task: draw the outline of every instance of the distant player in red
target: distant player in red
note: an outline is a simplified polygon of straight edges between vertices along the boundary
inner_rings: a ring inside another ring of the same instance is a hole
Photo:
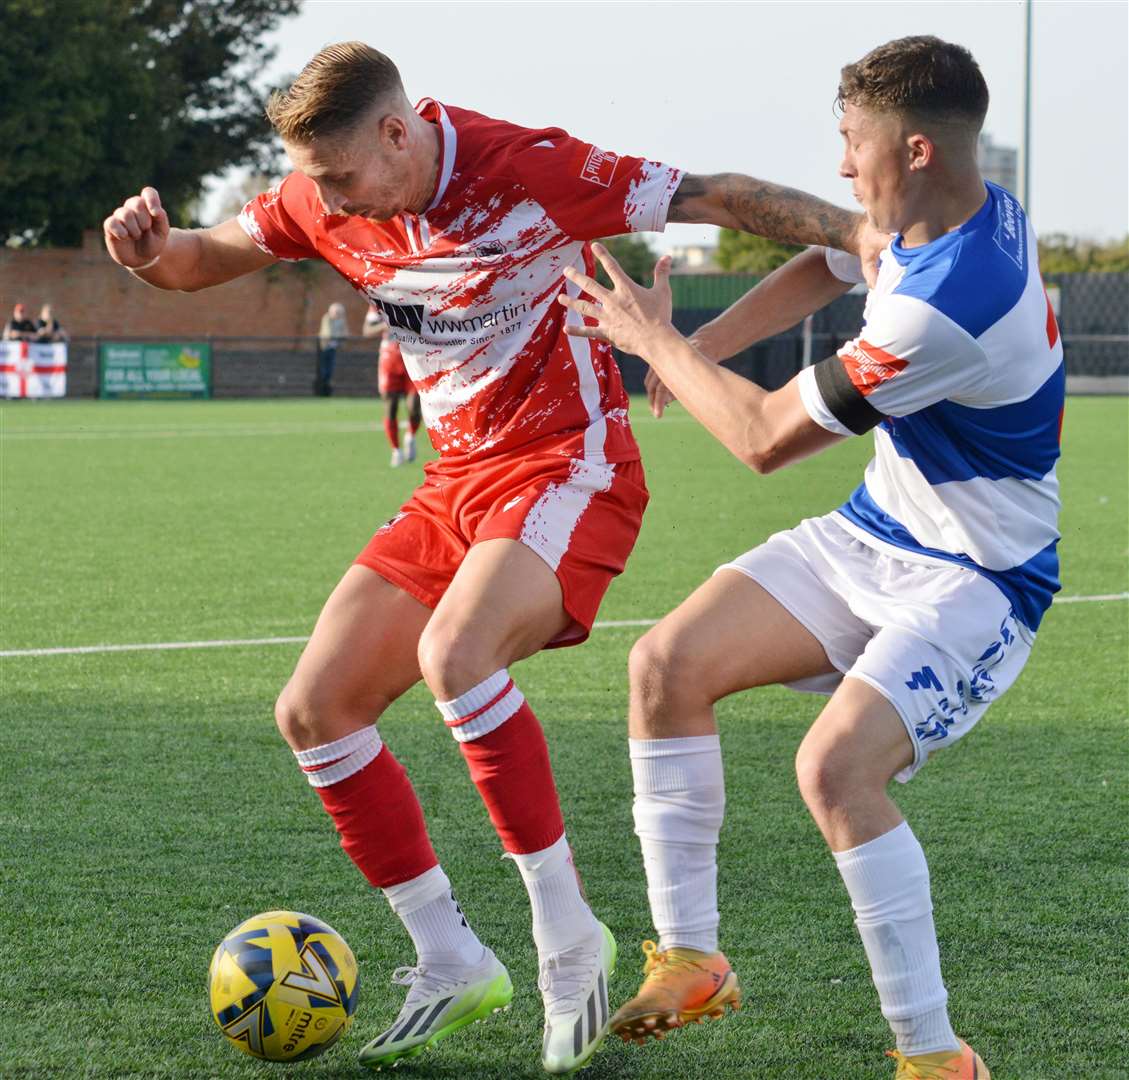
[[[416,459],[415,436],[422,422],[422,410],[420,396],[408,374],[399,345],[388,333],[388,325],[376,306],[372,305],[366,315],[363,329],[364,337],[381,336],[378,366],[378,391],[387,404],[383,425],[392,450],[390,463],[393,468]],[[401,447],[398,408],[402,398],[407,398],[407,430]]]
[[[587,1062],[607,1029],[615,940],[588,908],[574,871],[543,733],[508,666],[544,648],[583,642],[611,579],[622,570],[640,527],[647,494],[622,383],[609,346],[564,333],[581,318],[555,302],[562,289],[578,295],[563,269],[594,270],[588,241],[606,235],[662,229],[668,220],[706,222],[758,232],[783,240],[857,249],[863,219],[808,196],[741,176],[694,177],[664,164],[605,151],[554,128],[530,130],[425,98],[413,109],[390,59],[361,43],[324,48],[268,110],[296,172],[248,204],[239,218],[205,230],[172,230],[153,188],[127,200],[103,223],[107,245],[114,259],[157,287],[193,291],[287,259],[324,258],[381,311],[422,399],[424,420],[440,460],[426,464],[424,481],[396,516],[380,527],[331,595],[277,705],[278,725],[339,831],[343,848],[372,885],[382,889],[415,943],[418,965],[396,973],[408,996],[396,1021],[361,1051],[361,1061],[372,1068],[394,1063],[510,1002],[508,972],[471,929],[432,848],[412,785],[373,724],[385,708],[422,677],[462,752],[508,856],[517,864],[531,901],[546,1020],[541,1060],[549,1072],[569,1072]]]

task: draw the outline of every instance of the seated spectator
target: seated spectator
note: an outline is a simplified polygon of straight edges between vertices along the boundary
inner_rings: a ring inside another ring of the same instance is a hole
[[[36,323],[28,318],[26,306],[21,303],[15,303],[12,317],[5,325],[3,332],[3,340],[20,341],[29,341],[35,338],[37,331]]]
[[[69,339],[69,335],[57,318],[53,316],[52,307],[48,304],[44,304],[41,309],[40,316],[36,324],[36,341],[45,343],[56,342],[65,342]]]

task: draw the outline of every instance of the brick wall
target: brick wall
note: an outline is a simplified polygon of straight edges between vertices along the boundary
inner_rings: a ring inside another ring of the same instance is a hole
[[[359,335],[367,305],[339,275],[322,262],[282,263],[230,283],[193,294],[167,292],[144,285],[110,260],[98,232],[88,231],[82,248],[22,249],[0,247],[0,314],[6,322],[16,301],[25,302],[36,317],[42,303],[49,303],[71,336],[198,337],[205,335],[298,337],[316,335],[321,316],[332,301],[344,302],[351,333]]]

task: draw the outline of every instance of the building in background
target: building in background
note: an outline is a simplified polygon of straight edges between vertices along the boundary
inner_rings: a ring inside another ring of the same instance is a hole
[[[982,132],[979,137],[977,152],[977,159],[982,176],[987,180],[1000,186],[1017,195],[1018,173],[1018,150],[1012,147],[995,144],[988,133]]]
[[[679,274],[714,273],[719,272],[715,260],[717,249],[716,245],[696,244],[671,246],[670,251],[672,262],[672,271]]]

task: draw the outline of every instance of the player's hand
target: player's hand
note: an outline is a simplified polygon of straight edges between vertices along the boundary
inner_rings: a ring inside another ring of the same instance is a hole
[[[657,419],[661,419],[667,405],[677,400],[652,368],[648,368],[644,380],[649,406],[653,415]]]
[[[865,279],[868,287],[873,288],[876,284],[879,266],[879,254],[890,244],[891,234],[880,231],[871,224],[869,216],[864,214],[855,235],[858,254],[860,258]]]
[[[127,268],[138,268],[152,262],[161,255],[166,245],[170,228],[168,217],[162,206],[158,192],[152,187],[144,187],[140,194],[128,199],[103,221],[103,229],[106,247],[114,261]]]
[[[605,340],[626,352],[642,356],[657,334],[671,327],[672,299],[669,281],[671,262],[669,254],[661,257],[655,266],[653,288],[647,289],[638,285],[627,276],[603,245],[593,244],[593,252],[606,271],[613,284],[613,289],[607,289],[588,276],[570,267],[564,270],[564,275],[584,292],[593,297],[595,302],[558,295],[558,302],[581,315],[596,320],[596,325],[566,325],[566,333],[575,336]]]

